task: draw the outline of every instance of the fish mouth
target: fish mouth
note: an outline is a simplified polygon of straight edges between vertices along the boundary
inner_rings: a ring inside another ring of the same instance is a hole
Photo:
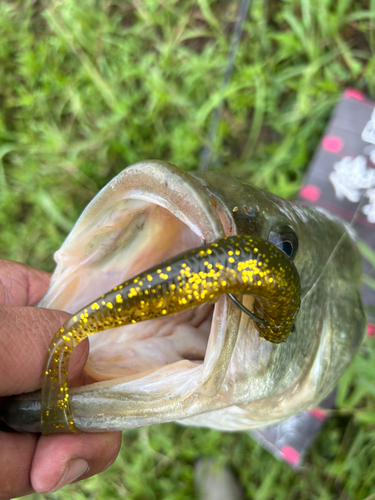
[[[144,161],[128,167],[109,183],[87,207],[62,247],[55,255],[57,265],[49,291],[38,306],[61,309],[73,313],[109,290],[137,274],[171,257],[227,235],[237,233],[229,211],[213,199],[197,179],[166,162]],[[229,304],[223,295],[215,304],[207,304],[169,316],[100,332],[90,338],[90,352],[85,368],[89,383],[101,382],[112,383],[120,379],[123,384],[158,378],[164,374],[168,380],[174,373],[189,374],[189,393],[196,389],[211,397],[217,394],[236,341],[227,338]]]
[[[90,355],[84,370],[94,382],[126,377],[132,380],[164,366],[181,361],[190,361],[194,364],[203,363],[211,326],[214,306],[209,303],[171,316],[157,318],[146,322],[127,325],[100,332],[90,338]],[[74,304],[74,309],[78,310],[84,305],[108,290],[114,268],[120,280],[116,285],[169,258],[202,244],[202,239],[183,222],[167,209],[148,200],[130,199],[122,211],[121,230],[121,241],[113,244],[103,257],[106,262],[105,266],[108,271],[103,273],[104,279],[100,279],[100,285],[93,290],[84,285],[85,290],[79,285],[80,294],[84,295],[79,304]],[[118,252],[120,260],[126,265],[119,265],[113,262]]]

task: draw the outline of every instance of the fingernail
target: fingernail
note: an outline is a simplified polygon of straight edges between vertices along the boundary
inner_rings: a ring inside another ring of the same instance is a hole
[[[74,459],[69,462],[67,467],[61,479],[58,484],[54,489],[50,491],[50,493],[54,492],[71,483],[88,471],[89,465],[86,460],[78,458],[80,459]]]

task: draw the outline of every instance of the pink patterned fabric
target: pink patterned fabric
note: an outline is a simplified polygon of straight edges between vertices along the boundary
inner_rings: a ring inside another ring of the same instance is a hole
[[[347,98],[351,98],[362,101],[365,100],[365,96],[362,92],[352,88],[347,88],[344,92],[344,96]]]
[[[367,326],[367,336],[370,337],[374,337],[375,335],[375,325],[372,323],[368,323]]]
[[[325,420],[327,416],[326,411],[320,408],[312,408],[309,413],[314,417],[321,421],[323,421]]]
[[[344,144],[343,140],[339,137],[335,136],[327,135],[323,138],[322,142],[322,146],[325,150],[333,153],[337,153],[341,151],[343,148]]]
[[[292,447],[287,445],[286,445],[281,449],[281,453],[285,461],[292,465],[296,465],[298,464],[300,460],[300,456],[299,452]]]
[[[321,192],[320,188],[316,186],[312,185],[307,185],[303,187],[302,187],[300,191],[300,196],[305,199],[315,202],[320,199]]]

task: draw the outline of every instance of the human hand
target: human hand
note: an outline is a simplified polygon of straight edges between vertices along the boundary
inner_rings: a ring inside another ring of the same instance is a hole
[[[33,307],[46,293],[50,279],[49,274],[12,261],[0,260],[0,406],[4,396],[30,392],[40,388],[44,362],[50,340],[59,328],[71,315],[65,312]],[[72,482],[92,476],[104,470],[115,460],[121,446],[121,436],[120,432],[73,435],[59,435],[43,436],[31,433],[0,432],[0,500],[5,500],[35,492],[44,493],[54,491]],[[85,340],[75,349],[69,369],[72,385],[82,383],[82,372],[88,353],[88,344]]]

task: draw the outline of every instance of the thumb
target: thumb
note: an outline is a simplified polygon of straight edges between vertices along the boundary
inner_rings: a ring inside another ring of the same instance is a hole
[[[33,391],[41,387],[42,374],[49,343],[62,324],[72,316],[66,312],[34,307],[0,307],[0,316],[2,320],[0,324],[0,397]],[[74,351],[69,368],[69,377],[75,377],[82,371],[88,355],[88,342],[84,341]]]

